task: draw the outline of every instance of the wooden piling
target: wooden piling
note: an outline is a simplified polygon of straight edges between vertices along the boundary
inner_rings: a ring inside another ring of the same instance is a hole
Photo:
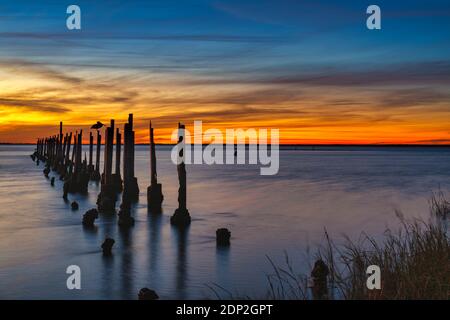
[[[93,144],[94,138],[92,132],[90,132],[89,135],[89,154],[88,171],[90,175],[91,175],[94,170],[93,161]]]
[[[154,139],[154,131],[151,121],[149,123],[149,135],[150,157],[150,167],[151,183],[147,190],[147,200],[148,208],[149,212],[156,214],[162,212],[162,203],[164,198],[162,192],[162,186],[157,180],[157,174],[156,157]]]
[[[104,170],[101,181],[102,181],[100,194],[98,196],[97,202],[98,210],[101,212],[115,212],[115,205],[117,198],[116,192],[112,180],[112,164],[114,136],[114,120],[111,121],[110,127],[105,128],[105,139],[104,162]]]
[[[312,290],[313,300],[328,300],[328,283],[327,278],[329,273],[329,269],[323,260],[319,259],[315,262],[311,275],[313,282]]]
[[[139,196],[139,189],[137,179],[134,175],[134,148],[135,134],[133,130],[133,114],[129,114],[128,122],[124,126],[124,166],[123,170],[124,178],[124,185],[123,198],[125,201],[134,202],[138,200]]]
[[[94,171],[91,174],[90,179],[94,181],[99,181],[101,178],[99,168],[100,170],[100,162],[101,142],[101,135],[99,131],[100,130],[97,130],[97,134],[96,153],[96,158]]]
[[[120,192],[123,190],[121,172],[120,174],[121,156],[121,134],[119,128],[117,128],[116,131],[116,144],[115,165],[115,172],[112,176],[113,183],[115,188],[116,192]]]
[[[191,218],[189,212],[187,208],[187,195],[186,176],[185,163],[184,159],[185,155],[185,126],[179,122],[178,127],[178,135],[179,137],[177,147],[178,148],[179,160],[177,167],[179,183],[178,196],[178,207],[175,211],[171,218],[171,224],[175,225],[179,227],[185,227],[190,224]]]

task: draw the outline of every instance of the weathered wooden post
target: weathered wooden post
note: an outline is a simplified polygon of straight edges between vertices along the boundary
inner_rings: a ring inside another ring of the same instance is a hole
[[[315,262],[314,267],[311,273],[311,275],[313,282],[312,291],[313,299],[318,300],[324,300],[328,299],[328,284],[327,279],[329,272],[329,268],[321,258]]]
[[[112,181],[112,163],[113,149],[114,127],[114,120],[111,120],[111,125],[105,129],[105,139],[104,162],[104,172],[102,176],[101,183],[101,191],[99,195],[97,200],[98,210],[102,212],[115,212],[115,205],[117,198]]]
[[[67,148],[65,157],[65,161],[66,171],[69,164],[69,160],[71,145],[72,136],[72,132],[70,132],[68,138],[67,144]]]
[[[97,129],[97,136],[96,153],[96,157],[95,168],[91,175],[91,180],[95,181],[99,181],[101,178],[100,171],[100,162],[101,142],[101,135],[99,131]]]
[[[75,163],[75,155],[77,151],[77,140],[78,132],[76,131],[74,135],[73,147],[71,161],[73,166]]]
[[[124,184],[122,196],[122,202],[120,207],[118,224],[122,227],[129,227],[134,225],[134,219],[131,215],[131,203],[138,200],[139,194],[139,189],[137,179],[134,175],[134,137],[135,139],[133,128],[133,114],[129,114],[128,122],[124,126],[124,150],[123,173],[124,177],[123,182]]]
[[[82,130],[79,131],[81,132],[76,134],[76,145],[74,145],[75,157],[74,170],[72,175],[69,169],[70,182],[69,180],[69,192],[74,192],[86,193],[88,188],[89,176],[87,170],[86,161],[83,162],[82,157]]]
[[[89,139],[89,155],[88,172],[90,176],[91,176],[94,170],[93,159],[93,144],[94,138],[92,132],[90,132]]]
[[[186,205],[187,201],[186,179],[185,160],[185,126],[179,122],[178,127],[178,135],[179,137],[177,146],[178,154],[178,162],[177,167],[179,183],[178,196],[178,202],[179,206],[175,211],[171,218],[171,224],[175,225],[179,227],[184,227],[190,224],[191,218]]]
[[[75,157],[74,174],[76,178],[75,180],[78,179],[79,174],[81,170],[82,156],[82,134],[81,132],[77,134],[77,141],[76,146]]]
[[[67,143],[67,136],[66,134],[63,138],[63,142],[62,142],[58,159],[58,172],[60,176],[60,180],[63,180],[65,176],[66,173],[64,163],[65,155],[65,151]]]
[[[157,174],[156,167],[157,169],[156,160],[155,148],[154,139],[154,130],[150,120],[149,127],[149,132],[150,154],[150,165],[151,183],[147,190],[147,196],[148,210],[152,213],[156,214],[162,212],[162,205],[163,199],[162,188],[162,184],[158,183],[157,178]]]
[[[114,133],[114,127],[115,123],[113,119],[110,122],[110,127],[106,127],[105,140],[104,163],[104,170],[102,178],[102,183],[105,184],[112,184],[112,169],[113,155]]]
[[[60,167],[63,157],[63,123],[61,120],[60,124],[58,149],[57,154],[57,166],[59,173],[60,171]]]
[[[63,148],[61,156],[62,160],[61,161],[63,165],[64,163],[65,157],[67,145],[68,134],[66,133],[64,137],[63,144]]]
[[[121,136],[119,128],[117,128],[116,131],[116,147],[115,168],[115,172],[112,176],[114,187],[117,192],[121,192],[123,189],[122,184],[122,180],[120,172],[121,156]]]
[[[139,196],[139,189],[137,179],[134,175],[134,147],[135,134],[133,130],[133,114],[129,114],[128,122],[124,126],[124,168],[123,172],[124,176],[124,182],[123,199],[129,202],[134,202],[138,200]]]

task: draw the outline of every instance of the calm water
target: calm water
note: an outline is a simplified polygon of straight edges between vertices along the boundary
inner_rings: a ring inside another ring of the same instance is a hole
[[[147,216],[146,189],[149,183],[148,147],[139,145],[136,155],[136,169],[141,192],[140,199],[133,212],[137,224],[128,233],[118,230],[116,216],[102,215],[96,222],[96,230],[84,230],[81,224],[82,213],[94,206],[100,186],[91,183],[88,196],[72,195],[68,199],[79,201],[79,211],[71,211],[69,204],[62,200],[62,182],[57,179],[54,188],[42,174],[43,166],[37,167],[28,156],[33,150],[33,146],[0,146],[0,298],[13,299],[31,298],[94,299],[135,299],[140,288],[149,287],[157,291],[161,298],[206,298],[214,296],[207,286],[216,283],[237,294],[263,298],[267,290],[266,275],[271,270],[266,255],[282,263],[283,251],[287,250],[299,272],[307,267],[306,248],[313,248],[323,241],[324,226],[338,240],[344,233],[355,238],[363,231],[380,237],[386,226],[396,227],[398,222],[393,210],[400,209],[408,217],[428,217],[428,201],[431,191],[440,189],[448,194],[450,190],[450,149],[354,149],[336,148],[329,150],[281,150],[279,175],[269,177],[260,176],[257,166],[187,166],[188,180],[188,207],[193,219],[191,227],[183,234],[172,228],[168,220],[177,206],[177,182],[176,167],[170,162],[170,147],[158,147],[158,173],[165,198],[162,217]],[[73,264],[80,265],[82,272],[82,290],[66,290],[66,267]],[[232,243],[229,249],[216,249],[215,230],[220,227],[228,227],[232,233]],[[116,239],[112,258],[102,257],[100,246],[106,236]]]

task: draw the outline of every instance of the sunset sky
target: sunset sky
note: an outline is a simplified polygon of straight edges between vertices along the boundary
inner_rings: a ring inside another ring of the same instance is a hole
[[[106,123],[113,117],[121,127],[130,112],[135,114],[137,142],[147,142],[148,119],[154,123],[157,142],[169,142],[169,135],[180,120],[190,127],[194,120],[202,120],[205,128],[279,128],[281,143],[450,143],[450,3],[446,1],[355,1],[243,0],[86,1],[29,0],[25,1],[0,0],[0,142],[34,142],[36,138],[57,132],[59,121],[64,121],[66,130],[86,129],[98,120]],[[82,13],[82,31],[69,31],[66,27],[66,7],[71,4],[80,5]],[[382,13],[382,30],[367,30],[365,9],[371,4],[380,5]]]

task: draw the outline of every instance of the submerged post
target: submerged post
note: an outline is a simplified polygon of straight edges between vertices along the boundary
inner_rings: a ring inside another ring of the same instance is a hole
[[[187,199],[186,181],[185,158],[185,126],[179,122],[178,127],[178,133],[179,139],[176,147],[178,151],[178,163],[177,167],[179,183],[178,196],[178,207],[171,218],[171,224],[181,227],[184,227],[190,224],[191,218],[188,210],[186,205]]]
[[[162,186],[157,180],[156,163],[156,159],[154,139],[154,130],[150,120],[149,127],[149,132],[150,154],[150,165],[151,183],[147,190],[147,196],[148,210],[152,213],[161,213],[162,211],[161,205],[163,201]]]

